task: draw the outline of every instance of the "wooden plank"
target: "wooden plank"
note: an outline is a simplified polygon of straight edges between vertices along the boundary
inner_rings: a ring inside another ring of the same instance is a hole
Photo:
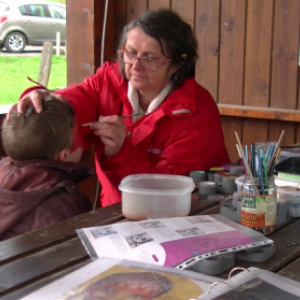
[[[224,134],[225,145],[229,155],[230,160],[233,162],[237,162],[239,158],[237,151],[236,144],[236,140],[234,132],[237,131],[238,134],[241,139],[242,137],[242,119],[240,118],[235,118],[233,119],[222,115],[221,119],[223,132]]]
[[[199,213],[196,215],[205,215],[220,214],[220,212],[221,204],[219,204],[221,203],[217,204],[214,206],[205,210],[205,211]]]
[[[243,88],[244,61],[245,23],[246,1],[228,0],[221,1],[220,44],[219,75],[218,103],[235,104],[235,105],[242,104]],[[221,117],[224,136],[226,146],[231,162],[237,162],[239,158],[236,148],[236,141],[234,133],[236,131],[242,139],[242,118],[237,118],[233,119],[229,117]]]
[[[1,266],[0,273],[0,297],[6,294],[11,293],[23,287],[27,286],[28,283],[33,284],[37,283],[44,279],[46,279],[50,276],[54,277],[56,273],[61,272],[64,274],[71,268],[83,262],[90,261],[90,259],[79,238],[75,238],[64,242],[62,239],[58,245],[49,245],[45,248],[35,249],[35,253],[20,257],[20,259],[16,259]],[[219,205],[217,201],[201,200],[201,202],[196,195],[193,199],[191,214],[194,215],[202,210],[209,208],[214,207]],[[84,223],[85,220],[80,220],[80,227],[86,227]],[[36,239],[43,239],[42,235],[36,236]],[[73,220],[73,223],[78,225],[78,220]],[[102,217],[96,214],[98,221]],[[24,235],[22,236],[28,239],[29,235]],[[36,266],[35,269],[31,268],[32,264]],[[29,268],[31,272],[24,272],[24,270],[28,270]],[[60,227],[61,231],[66,225]],[[89,226],[94,226],[97,224],[94,223]],[[50,238],[53,234],[49,234]]]
[[[122,33],[124,27],[126,23],[126,1],[122,0],[114,0],[113,10],[114,18],[114,48],[115,52],[117,51],[119,39]]]
[[[70,85],[80,83],[85,78],[94,73],[94,36],[93,38],[94,30],[94,0],[83,0],[79,1],[75,0],[66,0],[67,15],[68,17],[66,34],[68,47],[67,66],[67,84]]]
[[[219,103],[236,104],[242,104],[243,95],[244,67],[245,31],[245,24],[246,0],[223,0],[221,7],[221,33],[220,56],[219,93]]]
[[[299,45],[300,21],[300,0],[276,0],[275,3],[274,29],[272,63],[271,99],[271,107],[294,109],[297,107],[298,66]]]
[[[85,261],[91,260],[79,238],[68,241],[57,246],[46,249],[35,255],[33,255],[20,259],[1,267],[0,278],[0,297],[17,288],[24,286],[29,282],[33,282],[35,280],[40,280],[58,272],[82,262]]]
[[[199,58],[196,62],[196,81],[210,92],[217,103],[218,101],[219,57],[220,51],[219,44],[220,24],[220,0],[196,0],[195,30],[195,34],[198,44],[198,54]]]
[[[91,212],[73,217],[65,220],[54,225],[39,229],[2,242],[0,244],[0,266],[24,256],[58,244],[64,241],[70,240],[77,236],[75,229],[87,227],[98,226],[114,223],[124,219],[122,212],[121,203],[122,202],[96,210],[95,212]],[[216,205],[215,201],[203,200],[199,200],[198,194],[193,195],[190,216]]]
[[[273,122],[271,126],[270,126],[272,130],[270,130],[269,135],[269,140],[272,141],[278,141],[280,135],[283,129],[284,131],[285,129],[285,133],[281,143],[281,146],[288,146],[294,144],[295,144],[295,125],[291,123],[281,122]]]
[[[300,258],[289,264],[289,265],[278,272],[279,275],[289,278],[296,281],[300,282],[300,271],[299,273],[300,265]]]
[[[126,7],[127,5],[126,11],[126,15],[127,23],[133,20],[138,18],[141,14],[147,10],[147,0],[127,0],[127,2]]]
[[[71,239],[77,236],[75,229],[86,227],[97,226],[113,223],[124,218],[121,211],[121,202],[101,209],[100,209],[95,212],[91,212],[73,217],[65,220],[54,225],[39,229],[2,242],[0,244],[0,266],[8,262],[19,258],[25,255],[45,249],[47,247],[53,246],[64,241]]]
[[[272,34],[273,6],[274,1],[248,0],[247,5],[246,48],[245,62],[244,105],[263,106],[267,107],[269,103],[270,91],[270,81],[271,49]]]
[[[219,110],[221,115],[226,116],[242,117],[260,119],[273,120],[293,122],[300,122],[300,111],[298,110],[278,108],[268,108],[253,106],[238,105],[226,104],[218,104]]]
[[[148,3],[148,9],[150,10],[154,10],[158,9],[163,8],[169,9],[170,7],[170,0],[149,0]]]
[[[268,121],[260,120],[247,119],[243,120],[243,128],[242,141],[241,141],[243,145],[248,145],[248,146],[250,150],[250,145],[251,143],[255,143],[257,141],[268,141]]]
[[[84,266],[90,262],[90,260],[88,260],[81,262],[77,262],[75,266],[72,266],[65,269],[61,271],[55,273],[48,277],[41,279],[39,279],[33,283],[26,283],[25,286],[22,285],[17,288],[11,290],[6,292],[5,296],[1,296],[1,300],[11,300],[20,299],[50,283]]]
[[[53,44],[48,42],[44,42],[41,57],[40,62],[40,66],[38,78],[38,83],[39,83],[44,86],[47,87],[49,81],[52,65],[53,48]]]
[[[172,7],[171,5],[172,10],[178,13],[184,21],[185,20],[194,30],[194,22],[195,4],[195,0],[172,0]]]

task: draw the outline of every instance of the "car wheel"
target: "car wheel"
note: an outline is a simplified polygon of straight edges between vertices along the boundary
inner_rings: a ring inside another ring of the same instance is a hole
[[[24,49],[26,45],[26,41],[25,37],[22,33],[18,32],[11,32],[7,37],[5,41],[5,47],[8,52],[22,52]]]

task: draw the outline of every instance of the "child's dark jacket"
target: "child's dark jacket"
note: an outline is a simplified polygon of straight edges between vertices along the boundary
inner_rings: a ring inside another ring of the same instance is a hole
[[[43,160],[14,161],[7,157],[0,160],[0,240],[2,240],[49,225],[56,223],[64,219],[89,211],[91,207],[89,199],[77,188],[75,184],[93,175],[94,171],[90,167],[80,164],[69,162],[64,162],[49,160]]]

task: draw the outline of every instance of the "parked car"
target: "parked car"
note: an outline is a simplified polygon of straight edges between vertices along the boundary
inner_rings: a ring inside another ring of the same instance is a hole
[[[0,0],[0,48],[1,50],[4,46],[8,52],[22,52],[26,45],[43,45],[44,42],[49,42],[56,43],[56,32],[60,32],[61,36],[61,44],[64,45],[66,38],[66,5],[55,2],[38,0]]]

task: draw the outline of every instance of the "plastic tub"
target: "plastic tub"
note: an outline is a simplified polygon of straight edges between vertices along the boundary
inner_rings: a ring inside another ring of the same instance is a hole
[[[192,178],[186,176],[158,174],[138,174],[134,175],[129,175],[122,180],[119,188],[122,192],[122,212],[125,217],[135,220],[147,219],[149,216],[158,214],[170,217],[185,216],[189,214],[191,209],[191,193],[195,186]]]
[[[245,176],[240,176],[236,178],[235,181],[235,182],[237,186],[237,191],[240,192],[241,192],[242,188],[243,183],[244,185],[245,180]]]
[[[300,191],[295,189],[289,188],[282,188],[282,187],[277,189],[278,199],[279,202],[283,202],[285,199],[287,203],[287,216],[290,217],[300,217]]]

